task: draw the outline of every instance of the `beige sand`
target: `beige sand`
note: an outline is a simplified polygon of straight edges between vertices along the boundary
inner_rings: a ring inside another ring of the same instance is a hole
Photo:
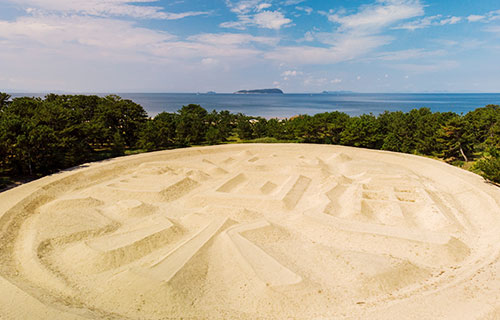
[[[186,149],[131,156],[89,165],[85,168],[53,175],[0,194],[0,319],[159,319],[172,318],[253,319],[257,318],[358,319],[500,319],[500,190],[473,174],[437,161],[409,155],[333,146],[305,145],[248,144]]]

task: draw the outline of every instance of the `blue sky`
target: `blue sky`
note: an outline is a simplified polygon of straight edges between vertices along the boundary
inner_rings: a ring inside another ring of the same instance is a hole
[[[1,0],[0,8],[0,91],[143,92],[231,92],[241,89],[280,87],[286,92],[313,92],[343,90],[368,92],[500,92],[500,2],[496,0],[342,0],[321,1],[317,0],[212,0],[159,1],[141,0],[132,2],[125,0]]]

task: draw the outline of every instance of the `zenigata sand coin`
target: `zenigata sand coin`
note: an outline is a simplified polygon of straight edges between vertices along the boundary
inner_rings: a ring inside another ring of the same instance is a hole
[[[83,168],[50,176],[0,194],[0,315],[15,319],[72,319],[83,318],[138,319],[188,318],[276,318],[457,319],[500,318],[499,250],[500,246],[500,190],[473,174],[437,161],[411,155],[334,146],[295,144],[253,144],[194,148],[144,154],[91,164]]]

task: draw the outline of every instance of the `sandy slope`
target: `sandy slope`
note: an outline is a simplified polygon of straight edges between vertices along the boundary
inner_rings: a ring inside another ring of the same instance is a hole
[[[407,155],[334,146],[302,145],[256,145],[252,144],[183,149],[132,156],[90,165],[85,168],[48,177],[0,194],[0,319],[107,319],[218,318],[419,319],[500,319],[500,189],[487,184],[478,176],[433,160]]]

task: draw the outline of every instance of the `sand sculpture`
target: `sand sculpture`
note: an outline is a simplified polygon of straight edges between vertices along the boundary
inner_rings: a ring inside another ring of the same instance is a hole
[[[102,319],[222,318],[413,319],[500,319],[500,189],[486,183],[478,176],[434,160],[408,155],[335,146],[293,144],[277,145],[251,144],[182,149],[131,156],[89,165],[83,168],[50,176],[0,194],[0,319]]]

